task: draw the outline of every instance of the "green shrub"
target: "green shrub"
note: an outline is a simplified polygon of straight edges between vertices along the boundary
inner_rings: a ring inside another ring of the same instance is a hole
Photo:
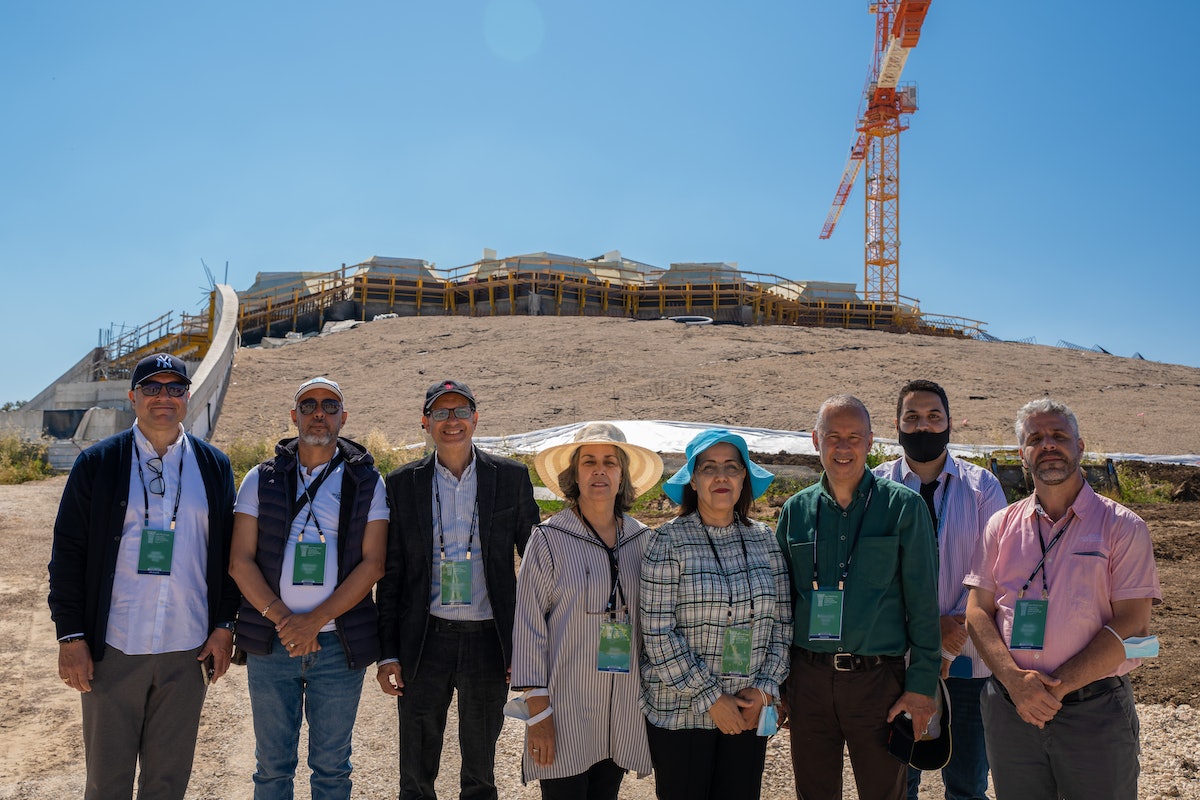
[[[242,481],[248,471],[274,454],[274,442],[258,441],[252,441],[238,437],[225,451],[230,460],[234,471],[235,489],[241,486]]]
[[[1120,485],[1120,497],[1113,498],[1123,503],[1138,504],[1154,504],[1171,502],[1175,486],[1170,483],[1160,483],[1152,481],[1148,476],[1134,472],[1123,464],[1118,463],[1116,468],[1118,480]]]
[[[17,484],[51,477],[54,473],[47,460],[48,449],[44,444],[22,442],[15,436],[0,437],[0,484]]]

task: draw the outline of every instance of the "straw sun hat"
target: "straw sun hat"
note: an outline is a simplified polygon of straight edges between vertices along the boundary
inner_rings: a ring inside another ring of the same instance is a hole
[[[586,444],[606,444],[616,446],[627,455],[629,461],[628,474],[636,496],[640,496],[656,485],[663,471],[663,462],[656,452],[627,442],[623,433],[618,427],[609,423],[589,423],[579,430],[573,441],[549,447],[539,452],[535,458],[535,468],[545,486],[559,497],[564,497],[564,493],[559,484],[559,475],[570,465],[571,457],[580,446]]]

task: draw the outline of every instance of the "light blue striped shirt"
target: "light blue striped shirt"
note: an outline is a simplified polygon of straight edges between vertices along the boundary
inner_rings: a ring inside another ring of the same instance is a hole
[[[968,590],[963,586],[963,580],[970,569],[975,551],[990,517],[1006,507],[1007,503],[1001,484],[990,471],[949,454],[938,480],[939,485],[934,494],[934,507],[939,516],[936,525],[939,554],[938,603],[941,616],[965,614]],[[873,471],[875,475],[895,481],[919,493],[921,477],[913,471],[904,457],[876,466]],[[969,639],[960,653],[972,659],[972,675],[978,679],[991,674]]]
[[[494,618],[487,590],[477,508],[477,464],[473,451],[471,460],[459,479],[435,458],[435,470],[432,505],[433,532],[430,613],[439,618],[461,621],[480,621]],[[472,591],[470,605],[443,605],[441,591],[441,570],[443,537],[446,561],[459,561],[467,559],[468,543],[470,548]]]

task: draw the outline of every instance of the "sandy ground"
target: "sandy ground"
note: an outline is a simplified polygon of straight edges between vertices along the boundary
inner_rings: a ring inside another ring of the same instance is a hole
[[[456,319],[382,320],[339,335],[272,350],[242,350],[215,439],[218,444],[283,435],[292,393],[301,379],[325,373],[343,383],[352,412],[347,434],[358,437],[378,428],[394,443],[420,441],[419,410],[425,386],[448,375],[469,382],[480,399],[480,435],[512,433],[580,420],[636,417],[807,429],[821,400],[833,392],[852,391],[869,403],[880,435],[890,435],[895,390],[908,377],[931,377],[950,389],[957,442],[1011,445],[1011,416],[1021,402],[1048,392],[1075,406],[1090,450],[1156,453],[1200,453],[1200,370],[1043,347],[954,341],[884,334],[785,328],[687,327],[672,323],[544,318]],[[56,646],[46,602],[50,532],[65,477],[21,486],[0,486],[0,654],[0,800],[80,796],[84,773],[77,694],[64,688],[55,673]],[[1200,505],[1187,503],[1140,508],[1152,526],[1167,601],[1155,617],[1168,656],[1134,677],[1137,691],[1156,702],[1140,705],[1144,746],[1141,798],[1200,798],[1200,670],[1200,598],[1193,586],[1199,555],[1194,544]],[[249,798],[253,743],[244,670],[236,668],[209,690],[188,798]],[[355,797],[394,797],[398,781],[395,702],[380,692],[370,671],[364,685],[355,739]],[[520,729],[506,726],[498,756],[501,797],[537,798],[536,786],[519,783]],[[764,798],[793,797],[786,733],[772,739],[764,781]],[[447,799],[457,795],[457,752],[451,735],[444,756],[438,794]],[[636,800],[653,797],[653,779],[626,781],[621,795]],[[923,786],[922,799],[941,796],[936,775]],[[310,797],[303,777],[296,796]],[[847,798],[856,796],[848,778]]]

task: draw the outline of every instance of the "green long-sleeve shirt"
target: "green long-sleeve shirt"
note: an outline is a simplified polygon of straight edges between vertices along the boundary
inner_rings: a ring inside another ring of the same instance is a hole
[[[900,484],[865,473],[848,508],[842,509],[827,488],[826,477],[790,498],[782,508],[776,534],[790,571],[794,612],[794,644],[815,652],[897,656],[911,653],[904,689],[929,696],[935,694],[941,659],[939,612],[937,602],[937,561],[936,540],[926,507],[920,495]],[[836,589],[846,563],[850,564],[844,587],[841,640],[809,640],[812,593],[814,537],[820,589]]]

